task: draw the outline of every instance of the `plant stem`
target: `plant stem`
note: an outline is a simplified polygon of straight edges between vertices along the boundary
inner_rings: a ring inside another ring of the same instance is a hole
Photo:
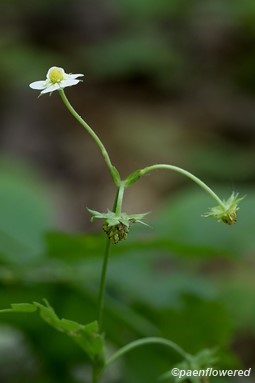
[[[102,267],[100,282],[98,300],[98,320],[99,332],[102,333],[103,331],[103,322],[104,302],[105,291],[106,279],[107,269],[110,252],[111,246],[111,242],[109,238],[107,239]],[[117,191],[113,207],[113,211],[119,214],[121,213],[122,203],[124,194],[125,186],[125,182],[120,182],[120,185]],[[92,372],[92,383],[97,383],[99,379],[96,368],[94,364]]]
[[[99,331],[102,332],[103,328],[103,319],[104,301],[105,289],[106,279],[107,269],[110,252],[111,247],[111,243],[110,239],[107,238],[107,240],[104,255],[101,274],[99,291],[98,300],[98,319]],[[120,214],[121,210],[123,198],[125,187],[124,182],[121,182],[116,194],[115,201],[114,199],[113,211],[115,212],[119,211]]]
[[[164,169],[171,170],[175,171],[186,176],[192,180],[196,183],[208,193],[209,193],[214,200],[216,200],[217,203],[225,209],[225,205],[223,201],[219,198],[215,192],[202,181],[191,173],[179,167],[173,165],[161,164],[156,164],[151,166],[150,166],[140,170],[140,175],[142,176],[154,170],[160,169]]]
[[[103,322],[104,299],[105,291],[106,276],[108,263],[108,261],[110,252],[111,242],[109,238],[107,238],[106,246],[105,249],[103,262],[101,274],[99,291],[98,302],[98,318],[99,332],[102,332]]]
[[[95,366],[93,364],[92,369],[92,383],[97,383],[98,382],[98,378],[96,372]]]
[[[101,375],[102,374],[98,372],[97,365],[95,364],[93,364],[92,369],[92,383],[98,383]]]
[[[135,348],[148,344],[155,344],[155,343],[164,345],[174,350],[187,360],[191,360],[191,356],[187,353],[179,346],[175,343],[169,340],[163,338],[155,337],[150,337],[146,338],[143,338],[132,342],[128,344],[121,348],[106,361],[106,366],[107,366],[114,362],[119,358],[128,352]]]
[[[112,164],[110,158],[106,149],[102,142],[95,132],[93,130],[74,109],[67,98],[63,89],[60,89],[59,92],[61,98],[66,107],[75,118],[86,130],[97,144],[101,151],[107,166],[108,166],[111,175],[116,186],[119,186],[119,177],[118,173],[116,169]]]
[[[125,188],[125,182],[123,181],[121,181],[120,184],[118,191],[117,199],[116,201],[116,205],[114,209],[116,215],[120,215],[121,213],[123,200]]]

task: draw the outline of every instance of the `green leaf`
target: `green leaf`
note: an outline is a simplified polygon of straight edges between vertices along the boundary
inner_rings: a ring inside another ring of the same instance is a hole
[[[130,174],[125,181],[125,185],[128,186],[129,186],[139,180],[141,176],[141,170],[136,170],[136,171]]]
[[[33,312],[37,310],[37,309],[33,304],[27,303],[18,303],[14,304],[11,304],[11,308],[7,309],[0,310],[0,313],[7,312]]]
[[[68,336],[84,350],[93,362],[96,362],[97,366],[103,366],[105,361],[104,350],[104,339],[103,335],[99,333],[98,323],[95,321],[90,323],[86,325],[82,325],[74,321],[59,318],[52,307],[51,307],[46,300],[44,305],[35,301],[33,304],[25,303],[12,304],[10,309],[0,310],[1,313],[8,312],[33,312],[38,309],[43,320],[51,326],[57,330],[64,333]]]
[[[46,302],[46,306],[36,302],[33,304],[38,307],[40,310],[41,317],[50,325],[60,332],[63,332],[70,337],[84,350],[93,361],[96,359],[99,360],[103,363],[104,361],[104,340],[103,336],[99,333],[98,324],[96,321],[91,323],[87,325],[82,325],[76,322],[65,319],[60,319],[56,314],[52,307]]]

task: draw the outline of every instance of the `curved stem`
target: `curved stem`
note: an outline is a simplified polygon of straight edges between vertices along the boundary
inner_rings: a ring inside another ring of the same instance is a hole
[[[112,164],[110,158],[106,149],[102,142],[95,132],[93,130],[83,119],[75,110],[70,103],[65,94],[63,89],[60,89],[59,92],[61,98],[66,107],[75,118],[86,130],[97,144],[101,151],[107,166],[108,166],[111,175],[116,186],[119,186],[119,177],[118,173],[116,169]]]
[[[147,338],[143,338],[132,342],[121,348],[106,361],[106,366],[109,365],[128,352],[138,347],[148,344],[161,344],[165,346],[169,347],[174,350],[187,360],[190,360],[191,356],[183,350],[180,346],[173,342],[169,340],[163,338],[155,337],[149,337]]]
[[[225,208],[225,205],[223,201],[219,198],[215,192],[202,181],[191,173],[179,167],[173,165],[161,164],[157,164],[145,168],[141,170],[139,172],[141,176],[142,176],[154,170],[161,169],[172,170],[184,175],[192,180],[196,183],[208,193],[209,193],[214,200],[217,201],[218,204],[224,208]]]

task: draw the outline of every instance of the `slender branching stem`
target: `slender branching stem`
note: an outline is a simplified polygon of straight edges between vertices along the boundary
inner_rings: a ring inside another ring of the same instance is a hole
[[[110,158],[106,149],[104,145],[100,139],[97,135],[93,130],[74,109],[67,98],[63,89],[60,89],[59,92],[61,98],[66,107],[75,118],[86,130],[97,144],[101,151],[104,159],[116,186],[119,186],[119,179],[118,174],[115,168],[112,164]]]
[[[139,171],[141,177],[142,176],[154,170],[162,169],[171,170],[179,173],[191,179],[192,180],[207,192],[218,204],[224,208],[225,208],[225,205],[223,201],[219,198],[215,192],[202,181],[191,173],[179,167],[173,165],[163,164],[154,164],[156,165],[149,166]]]
[[[157,337],[149,337],[145,338],[139,339],[128,344],[121,348],[106,361],[106,366],[110,365],[125,354],[138,347],[143,346],[147,344],[160,344],[169,347],[178,353],[187,360],[191,360],[191,356],[183,350],[180,346],[173,342],[169,340],[163,338]]]

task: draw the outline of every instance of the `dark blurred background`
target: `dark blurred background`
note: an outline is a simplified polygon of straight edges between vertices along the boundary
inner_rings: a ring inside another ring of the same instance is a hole
[[[93,320],[103,238],[98,234],[100,223],[91,224],[86,207],[101,211],[111,208],[114,196],[114,188],[99,150],[88,135],[69,114],[56,93],[40,97],[28,87],[30,82],[44,80],[49,66],[61,66],[68,73],[85,73],[84,82],[65,91],[72,104],[102,139],[123,178],[136,169],[155,163],[169,163],[184,167],[203,179],[226,199],[234,190],[247,195],[241,204],[239,224],[232,228],[200,217],[214,202],[180,175],[161,171],[146,177],[127,191],[124,206],[127,213],[153,212],[148,220],[153,228],[144,230],[134,227],[128,241],[115,249],[109,276],[109,294],[107,331],[114,347],[138,336],[160,333],[177,341],[191,353],[203,348],[219,346],[223,351],[220,360],[223,366],[238,366],[253,367],[255,352],[254,244],[255,118],[255,2],[251,0],[76,0],[35,1],[1,0],[0,33],[1,58],[0,63],[0,208],[0,282],[3,289],[1,307],[17,301],[38,300],[46,296],[68,319]],[[4,317],[0,337],[0,354],[6,356],[6,361],[0,363],[0,377],[2,383],[36,382],[83,382],[85,374],[82,355],[66,341],[64,352],[60,334],[47,346],[44,341],[52,338],[53,331],[33,317],[25,318]],[[151,377],[172,366],[172,356],[150,351],[131,357],[105,381],[133,383],[150,382]],[[142,358],[156,362],[152,370],[136,365]],[[78,276],[75,272],[85,266],[85,274]]]

